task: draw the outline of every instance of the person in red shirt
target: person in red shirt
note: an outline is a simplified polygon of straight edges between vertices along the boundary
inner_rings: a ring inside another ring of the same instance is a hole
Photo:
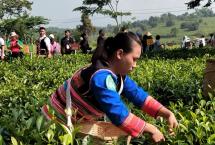
[[[14,58],[18,58],[18,57],[22,58],[23,57],[23,53],[21,51],[22,46],[21,45],[20,41],[18,39],[18,34],[17,36],[16,32],[11,32],[10,37],[10,43],[9,48],[11,52],[11,56]]]

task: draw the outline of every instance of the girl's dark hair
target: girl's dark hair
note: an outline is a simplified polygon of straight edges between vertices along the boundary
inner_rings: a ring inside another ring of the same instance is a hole
[[[128,53],[132,51],[132,42],[134,41],[141,45],[141,42],[138,36],[132,32],[120,32],[122,33],[118,33],[115,37],[109,37],[105,40],[104,47],[102,48],[96,48],[96,49],[93,55],[91,60],[92,64],[95,64],[97,61],[98,60],[106,62],[108,62],[108,61],[118,49],[122,49],[125,53]]]

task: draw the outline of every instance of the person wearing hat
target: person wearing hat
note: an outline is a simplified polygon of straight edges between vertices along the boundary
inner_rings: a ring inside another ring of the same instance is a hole
[[[4,39],[0,36],[0,54],[1,60],[4,60],[4,55],[5,43]]]
[[[59,54],[60,54],[60,44],[59,43],[55,41],[55,37],[54,34],[50,34],[49,36],[51,44],[51,51],[52,55]]]
[[[49,37],[46,36],[46,31],[45,27],[40,27],[39,30],[39,34],[40,36],[38,40],[37,47],[37,55],[44,56],[48,56],[46,57],[50,58],[52,57],[51,50],[51,43]]]
[[[150,32],[146,32],[147,40],[146,39],[147,44],[146,51],[151,51],[153,48],[154,41],[151,33]]]
[[[11,32],[10,34],[9,49],[10,49],[12,58],[18,58],[18,57],[22,58],[23,57],[23,53],[21,52],[22,44],[22,43],[19,39],[18,41],[18,36],[15,31]]]

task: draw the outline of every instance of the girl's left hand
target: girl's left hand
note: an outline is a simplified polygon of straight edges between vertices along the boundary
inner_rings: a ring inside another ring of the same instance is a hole
[[[169,127],[169,130],[168,130],[170,134],[170,135],[174,135],[176,133],[173,132],[173,128],[174,128],[178,127],[178,123],[174,114],[171,112],[167,119]]]

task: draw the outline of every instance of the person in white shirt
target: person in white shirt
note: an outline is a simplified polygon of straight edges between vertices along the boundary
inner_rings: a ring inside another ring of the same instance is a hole
[[[4,55],[5,57],[4,51],[5,47],[5,43],[4,39],[0,36],[0,54],[1,60],[4,60]]]
[[[182,40],[181,48],[184,49],[191,49],[192,47],[190,38],[188,36],[184,36]]]
[[[51,43],[49,37],[46,36],[46,31],[45,27],[40,27],[39,30],[39,34],[40,36],[38,40],[37,47],[37,54],[40,55],[45,55],[49,58],[53,57],[52,56],[51,49]]]
[[[203,34],[199,40],[199,48],[204,48],[202,47],[206,46],[205,36]]]

